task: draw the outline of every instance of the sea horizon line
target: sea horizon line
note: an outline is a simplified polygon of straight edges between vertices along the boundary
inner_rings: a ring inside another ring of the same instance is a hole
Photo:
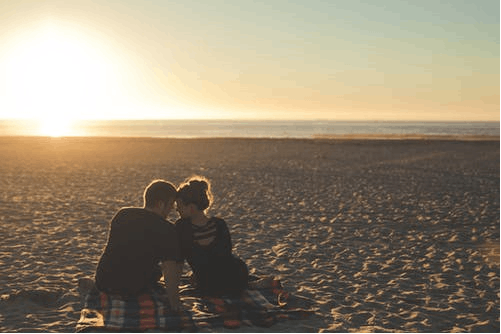
[[[67,120],[74,122],[101,122],[99,121],[108,122],[116,121],[121,122],[133,122],[137,121],[141,122],[162,121],[187,122],[194,121],[221,122],[329,122],[352,123],[500,123],[500,120],[435,120],[425,119],[427,120],[397,119],[388,120],[380,119],[381,120],[373,119],[366,120],[356,119],[275,119],[258,118],[256,119],[250,118],[238,118],[234,119],[230,118],[188,118],[184,119],[180,118],[162,118],[140,119],[76,119],[68,118]],[[42,118],[0,118],[0,122],[7,121],[39,122],[45,120]]]

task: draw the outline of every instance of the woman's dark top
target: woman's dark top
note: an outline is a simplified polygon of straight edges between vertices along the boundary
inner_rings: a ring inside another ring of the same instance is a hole
[[[151,289],[160,278],[162,274],[158,263],[163,260],[183,261],[175,227],[160,216],[143,208],[123,208],[111,220],[108,242],[100,259],[96,271],[95,278],[97,288],[102,291],[127,295],[135,295]]]
[[[197,287],[202,294],[213,295],[238,294],[247,288],[248,278],[248,270],[246,264],[240,259],[232,254],[232,246],[230,234],[224,219],[213,217],[203,226],[192,225],[190,220],[180,220],[176,222],[176,226],[181,244],[181,251],[183,256],[189,264],[193,272]],[[214,239],[207,245],[200,244],[201,241]]]

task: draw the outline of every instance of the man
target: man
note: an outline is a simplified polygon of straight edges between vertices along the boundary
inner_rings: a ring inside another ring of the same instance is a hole
[[[95,275],[96,287],[101,291],[126,295],[137,295],[149,291],[156,285],[162,274],[166,282],[168,299],[173,310],[179,310],[180,305],[178,288],[181,274],[182,260],[175,227],[165,219],[172,209],[176,198],[176,189],[171,183],[161,180],[155,180],[144,190],[144,208],[121,208],[111,220],[108,241],[99,261]]]

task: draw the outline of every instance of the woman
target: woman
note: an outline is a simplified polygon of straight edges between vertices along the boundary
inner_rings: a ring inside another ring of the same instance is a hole
[[[204,295],[214,296],[229,295],[237,295],[247,288],[248,282],[248,268],[244,262],[232,254],[232,247],[230,234],[226,223],[222,218],[210,217],[205,213],[211,204],[212,198],[209,181],[202,177],[194,177],[189,179],[179,187],[176,203],[178,212],[181,217],[176,223],[176,228],[178,232],[183,254],[192,269],[195,286]]]

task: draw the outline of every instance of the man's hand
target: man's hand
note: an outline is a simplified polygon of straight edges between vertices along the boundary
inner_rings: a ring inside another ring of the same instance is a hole
[[[181,305],[179,295],[179,287],[182,267],[175,261],[167,260],[169,261],[162,261],[160,265],[164,278],[166,285],[169,302],[172,310],[177,312],[181,310]]]

